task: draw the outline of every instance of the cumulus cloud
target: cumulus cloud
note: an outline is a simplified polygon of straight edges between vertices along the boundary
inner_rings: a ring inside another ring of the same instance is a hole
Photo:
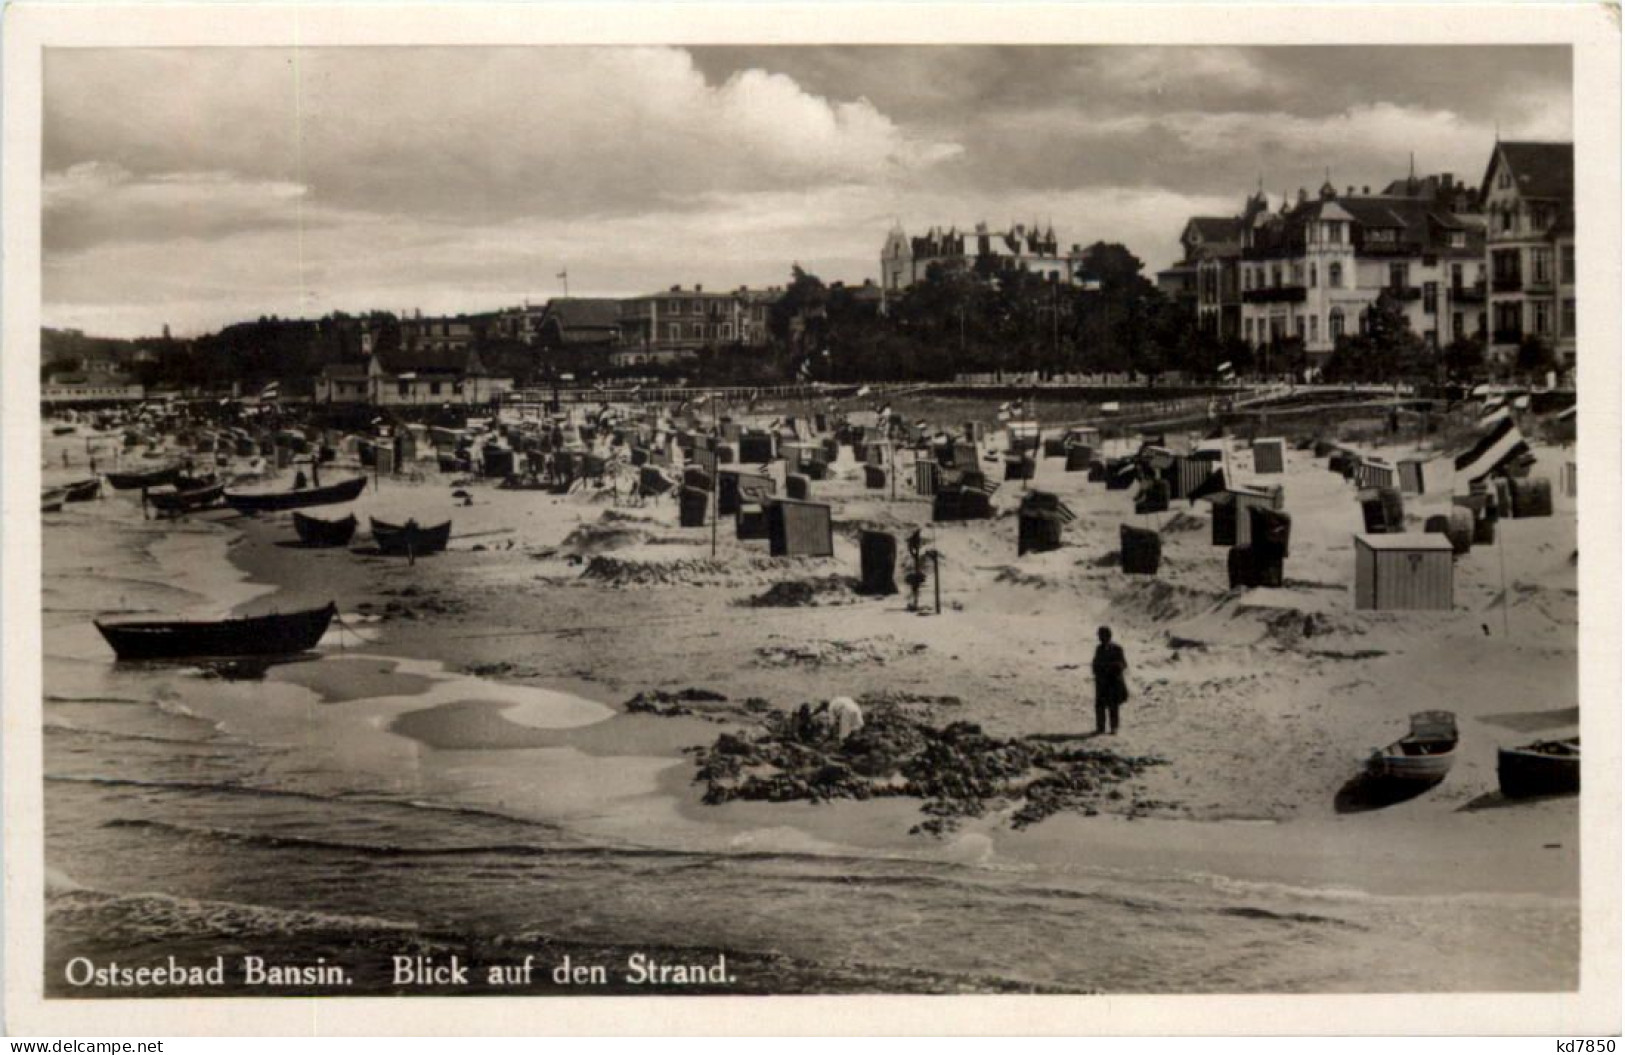
[[[427,311],[479,310],[556,293],[554,274],[569,265],[573,292],[628,294],[701,281],[711,287],[782,282],[795,259],[831,280],[875,275],[879,245],[895,216],[908,226],[1053,221],[1063,242],[1123,241],[1153,269],[1171,260],[1187,215],[1233,213],[1261,173],[1270,192],[1318,185],[1328,166],[1336,183],[1377,184],[1402,175],[1413,150],[1420,169],[1478,178],[1498,126],[1503,137],[1569,138],[1569,60],[1565,49],[975,47],[555,48],[417,48],[49,50],[45,58],[44,225],[46,321],[117,333],[153,332],[166,320],[182,333],[256,315],[420,307]]]

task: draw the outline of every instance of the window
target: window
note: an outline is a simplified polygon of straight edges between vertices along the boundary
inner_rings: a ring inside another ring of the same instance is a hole
[[[1501,210],[1500,215],[1500,230],[1504,233],[1510,233],[1513,229],[1513,222],[1514,210],[1510,206]]]
[[[1533,305],[1534,325],[1534,333],[1544,336],[1550,334],[1550,306],[1544,301],[1535,301]]]
[[[1549,284],[1552,280],[1552,255],[1550,249],[1536,248],[1531,251],[1531,259],[1533,282],[1539,284]]]
[[[670,340],[678,340],[681,336],[681,325],[674,323],[667,324],[667,338]]]
[[[1456,337],[1465,336],[1465,331],[1464,314],[1460,312],[1455,312],[1452,316],[1451,327],[1449,331],[1450,335]]]
[[[1309,318],[1309,338],[1311,342],[1318,341],[1319,337],[1318,328],[1319,315],[1311,315]]]
[[[1249,317],[1244,321],[1245,337],[1248,343],[1252,343],[1254,330],[1254,320]]]
[[[1389,285],[1391,289],[1400,290],[1408,286],[1408,263],[1390,263],[1389,270]]]
[[[1466,233],[1462,231],[1451,231],[1448,237],[1448,245],[1453,248],[1464,248],[1466,245]]]
[[[1302,336],[1305,332],[1304,316],[1298,315],[1294,317],[1293,333],[1298,336]]]
[[[1294,263],[1291,267],[1291,279],[1292,285],[1297,286],[1303,285],[1303,270],[1302,265],[1298,263]]]
[[[728,324],[723,324],[720,328],[720,335],[721,339],[726,340],[732,339],[732,326]]]
[[[1574,298],[1567,298],[1562,303],[1562,325],[1561,336],[1571,338],[1576,335],[1576,302]]]
[[[681,301],[675,300],[668,301],[667,308],[668,313],[673,315],[680,314],[682,306]]]
[[[1330,311],[1329,322],[1329,337],[1335,342],[1343,336],[1345,331],[1345,322],[1343,310],[1337,306]]]
[[[1342,288],[1342,269],[1341,264],[1337,262],[1332,262],[1328,268],[1328,288]]]
[[[1487,313],[1483,312],[1479,312],[1477,316],[1477,323],[1476,332],[1481,335],[1485,333],[1487,329],[1488,320]]]
[[[434,381],[429,384],[429,394],[435,396],[440,395],[442,386],[440,381]]]
[[[1503,189],[1508,188],[1512,185],[1511,172],[1503,165],[1497,175],[1497,186]]]
[[[704,301],[696,300],[691,303],[691,313],[695,315],[703,315],[705,311]]]
[[[1424,331],[1424,338],[1429,348],[1436,351],[1438,347],[1438,336],[1436,330],[1431,329]]]
[[[1517,250],[1499,250],[1492,255],[1492,264],[1494,279],[1498,288],[1517,289],[1521,279],[1521,265],[1520,256]]]
[[[1571,284],[1575,283],[1576,267],[1576,259],[1575,246],[1572,242],[1561,246],[1561,264],[1560,281],[1564,284]]]
[[[411,382],[403,380],[398,383],[398,395],[401,397],[408,397],[411,393]]]
[[[1315,288],[1318,283],[1318,271],[1317,264],[1312,262],[1309,266],[1309,288]]]
[[[704,328],[702,324],[696,323],[691,325],[690,334],[692,339],[703,339]]]
[[[1436,282],[1426,282],[1423,288],[1423,310],[1425,314],[1437,314],[1438,288]]]
[[[1459,293],[1463,287],[1463,266],[1459,263],[1453,263],[1451,266],[1451,286],[1452,290]]]
[[[1282,272],[1280,264],[1275,264],[1271,266],[1271,284],[1273,288],[1280,288],[1282,281]]]
[[[1496,340],[1501,343],[1518,340],[1521,335],[1522,325],[1521,302],[1498,302],[1494,307],[1495,316]]]
[[[1244,290],[1251,290],[1252,286],[1252,271],[1250,267],[1245,266],[1241,268],[1242,286]]]

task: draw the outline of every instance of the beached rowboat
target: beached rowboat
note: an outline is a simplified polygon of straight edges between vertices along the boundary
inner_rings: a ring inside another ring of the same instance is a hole
[[[352,501],[362,493],[368,482],[366,477],[359,476],[331,485],[294,490],[267,492],[225,491],[224,500],[234,508],[244,513],[287,510]]]
[[[358,522],[353,513],[339,520],[326,520],[294,512],[293,517],[294,526],[300,540],[307,546],[324,547],[345,546],[353,538]]]
[[[180,474],[180,469],[177,465],[146,472],[123,473],[109,472],[105,476],[114,490],[121,491],[141,489],[175,484]]]
[[[1424,711],[1412,715],[1410,733],[1370,756],[1368,767],[1373,776],[1384,779],[1420,783],[1436,783],[1445,777],[1453,765],[1458,736],[1454,714],[1447,711]]]
[[[158,512],[176,514],[204,509],[217,504],[220,500],[224,491],[224,483],[217,482],[202,487],[164,491],[148,492],[147,499]]]
[[[65,485],[63,497],[66,502],[81,502],[95,499],[100,494],[101,481],[99,477],[94,477],[89,479]]]
[[[444,551],[449,540],[452,525],[450,521],[431,527],[422,527],[414,520],[410,520],[404,525],[395,525],[372,518],[371,525],[373,537],[381,553],[414,556]]]
[[[60,488],[53,488],[42,493],[42,513],[56,513],[62,510],[64,502],[64,490]]]
[[[1580,741],[1577,737],[1553,741],[1538,741],[1518,748],[1499,748],[1497,772],[1501,792],[1508,797],[1521,797],[1577,793],[1580,789]]]
[[[211,621],[141,621],[110,623],[95,621],[96,627],[121,660],[129,660],[286,655],[314,649],[337,612],[336,604],[330,602],[322,608],[291,613]]]

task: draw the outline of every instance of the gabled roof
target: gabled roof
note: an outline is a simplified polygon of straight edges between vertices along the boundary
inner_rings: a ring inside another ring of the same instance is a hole
[[[1189,219],[1185,233],[1190,234],[1193,228],[1201,242],[1231,242],[1239,239],[1241,226],[1239,219],[1235,217],[1217,217],[1195,216]]]
[[[432,374],[467,374],[471,363],[478,365],[478,359],[469,348],[421,348],[412,350],[400,349],[377,353],[376,359],[381,370],[394,375],[409,373]]]
[[[1519,191],[1523,197],[1573,201],[1573,144],[1569,142],[1503,142],[1497,144],[1486,169],[1481,192],[1487,196],[1491,176],[1499,158],[1510,168]]]

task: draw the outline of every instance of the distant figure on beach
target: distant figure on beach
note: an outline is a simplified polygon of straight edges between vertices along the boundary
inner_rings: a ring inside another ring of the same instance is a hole
[[[1109,732],[1114,735],[1119,731],[1119,708],[1128,696],[1125,678],[1127,664],[1125,654],[1121,646],[1113,643],[1111,628],[1101,627],[1098,631],[1099,644],[1093,657],[1092,666],[1096,690],[1095,710],[1097,735]]]

